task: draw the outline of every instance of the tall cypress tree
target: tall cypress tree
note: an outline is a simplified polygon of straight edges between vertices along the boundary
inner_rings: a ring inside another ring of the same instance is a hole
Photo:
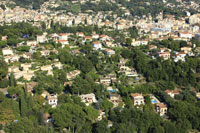
[[[16,86],[16,81],[13,73],[11,73],[9,77],[9,85],[13,87]]]
[[[22,117],[25,117],[28,109],[27,108],[27,104],[25,100],[24,95],[20,96],[19,104],[20,104],[19,108],[20,106],[20,113]]]

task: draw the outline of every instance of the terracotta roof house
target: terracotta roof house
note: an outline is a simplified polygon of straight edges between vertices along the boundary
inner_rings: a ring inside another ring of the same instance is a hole
[[[176,97],[174,96],[179,94],[179,91],[177,90],[165,90],[165,92],[173,98]]]
[[[156,103],[156,112],[161,116],[163,116],[167,114],[167,106],[166,105],[162,103],[158,103],[157,105]]]
[[[132,101],[134,105],[135,106],[139,105],[143,105],[144,103],[144,98],[142,94],[136,93],[131,93]]]

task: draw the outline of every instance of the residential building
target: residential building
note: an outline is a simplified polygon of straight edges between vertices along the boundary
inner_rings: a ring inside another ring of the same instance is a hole
[[[69,45],[69,44],[68,40],[57,40],[56,43],[61,43],[62,44],[62,48],[66,47],[65,46],[65,45]]]
[[[192,24],[196,24],[200,22],[200,14],[195,14],[189,17],[189,23]]]
[[[49,91],[46,91],[46,90],[42,92],[41,96],[46,99],[48,95],[51,95],[47,92]]]
[[[30,81],[34,75],[34,71],[28,70],[26,71],[24,71],[20,72],[24,75],[22,76],[24,80]]]
[[[106,41],[105,44],[107,47],[117,47],[117,44],[116,44],[111,41]]]
[[[84,37],[85,36],[84,33],[80,32],[78,32],[77,35],[79,37]]]
[[[86,36],[84,37],[85,41],[92,41],[92,36]]]
[[[4,41],[8,40],[7,39],[7,36],[2,36],[1,40]]]
[[[117,30],[123,30],[125,26],[126,25],[121,24],[117,24],[116,26]]]
[[[40,51],[41,55],[44,56],[48,56],[49,55],[51,51],[49,50],[44,50]]]
[[[30,63],[24,63],[26,64],[21,64],[21,66],[23,69],[23,71],[28,71],[32,66],[32,64]]]
[[[27,41],[26,44],[28,46],[37,46],[37,41]]]
[[[11,56],[6,56],[5,55],[4,60],[6,63],[10,63],[19,61],[20,56],[16,55],[9,55]]]
[[[62,65],[63,66],[60,62],[56,62],[52,64],[53,67],[57,67],[58,69],[62,69]]]
[[[104,112],[101,110],[99,110],[99,115],[97,119],[95,120],[100,121],[104,118],[106,118],[105,112]]]
[[[105,51],[105,55],[106,54],[110,56],[115,54],[115,51],[111,49],[105,49],[104,53]]]
[[[155,45],[149,45],[149,50],[157,49],[157,46]]]
[[[138,75],[136,70],[134,69],[133,69],[129,71],[125,71],[125,75],[129,77],[137,77]]]
[[[69,80],[71,80],[77,77],[81,72],[80,70],[75,70],[73,71],[72,71],[66,74],[66,78]]]
[[[119,94],[115,93],[111,93],[108,95],[109,101],[113,103],[114,107],[116,107],[121,103],[123,102],[121,96]]]
[[[68,34],[62,33],[60,33],[59,36],[59,40],[68,40]]]
[[[116,74],[109,74],[100,78],[100,83],[104,84],[105,85],[110,85],[112,83],[116,82]]]
[[[134,105],[134,106],[146,104],[144,102],[144,98],[142,94],[136,93],[131,93],[132,101]]]
[[[92,34],[92,38],[94,39],[98,39],[99,37],[99,35],[97,34]]]
[[[158,56],[164,59],[165,60],[171,59],[170,58],[170,52],[160,52],[159,51]]]
[[[78,96],[80,97],[82,102],[86,103],[86,105],[93,104],[91,103],[96,103],[97,101],[94,93],[89,93],[91,94],[85,94]]]
[[[44,34],[42,35],[37,35],[37,43],[43,43],[47,41],[46,35]]]
[[[180,93],[179,92],[178,90],[177,90],[165,90],[165,92],[173,98]]]
[[[110,85],[111,83],[111,79],[107,77],[104,77],[100,78],[100,83],[106,85]]]
[[[158,103],[157,105],[156,103],[156,112],[161,116],[163,116],[167,114],[167,106],[166,105],[162,103]]]
[[[130,70],[132,69],[127,66],[121,64],[117,64],[120,65],[120,71],[119,72],[123,73],[128,72],[132,71]]]
[[[185,59],[186,53],[182,52],[177,52],[179,53],[176,53],[174,61],[177,62],[180,60],[184,62],[185,62]]]
[[[187,38],[190,39],[194,36],[193,35],[192,33],[184,32],[179,32],[178,36],[179,34],[179,37],[183,38]]]
[[[16,66],[12,66],[8,68],[8,72],[11,73],[15,73],[21,71],[18,69],[20,68]]]
[[[13,50],[9,48],[3,48],[2,51],[3,56],[5,56],[14,55]]]
[[[186,54],[190,52],[191,52],[192,48],[190,47],[182,47],[181,50],[182,51],[186,53]]]
[[[200,92],[197,92],[196,95],[197,99],[200,100]]]
[[[102,45],[101,42],[100,42],[96,41],[98,42],[93,42],[92,45],[94,49],[95,50],[99,50],[100,49],[101,50],[102,49]]]
[[[103,41],[109,40],[107,35],[100,35],[100,40]]]
[[[45,65],[47,66],[42,66],[41,69],[43,71],[51,71],[53,69],[51,65]]]
[[[47,98],[48,104],[52,106],[53,108],[57,106],[58,101],[57,94],[51,94],[47,96]]]

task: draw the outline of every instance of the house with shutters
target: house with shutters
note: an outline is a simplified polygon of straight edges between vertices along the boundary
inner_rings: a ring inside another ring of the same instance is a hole
[[[136,93],[131,93],[132,103],[133,101],[134,106],[140,105],[144,105],[145,103],[144,102],[144,98],[142,94]]]
[[[55,108],[57,105],[58,101],[57,94],[50,94],[46,96],[48,97],[47,98],[48,104],[52,106],[52,108]]]
[[[167,114],[167,110],[168,108],[166,107],[168,106],[163,103],[159,103],[157,104],[156,105],[156,112],[161,116],[163,116]]]

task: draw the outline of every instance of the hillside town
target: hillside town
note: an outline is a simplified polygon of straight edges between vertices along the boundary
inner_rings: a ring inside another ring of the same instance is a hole
[[[155,17],[151,14],[139,16],[133,16],[130,9],[112,0],[104,1],[108,3],[116,4],[119,9],[121,14],[110,11],[98,11],[88,10],[76,12],[68,12],[59,9],[64,4],[70,4],[55,0],[44,1],[37,10],[18,6],[14,1],[0,1],[0,96],[0,132],[29,132],[25,127],[30,127],[30,132],[75,132],[102,132],[148,132],[152,133],[156,132],[160,133],[183,132],[196,132],[200,131],[199,113],[200,97],[200,10],[198,2],[193,1],[186,7],[187,2],[180,0],[175,1],[179,3],[177,8],[184,8],[184,15],[177,18],[177,15],[167,14],[162,11],[158,13]],[[163,0],[162,2],[167,8],[174,9],[174,4]],[[79,1],[71,1],[72,4],[87,4],[88,0],[81,0]],[[190,7],[199,13],[195,14],[189,11]],[[100,0],[95,0],[90,2],[96,4],[100,3]],[[147,6],[152,4],[146,2]]]

